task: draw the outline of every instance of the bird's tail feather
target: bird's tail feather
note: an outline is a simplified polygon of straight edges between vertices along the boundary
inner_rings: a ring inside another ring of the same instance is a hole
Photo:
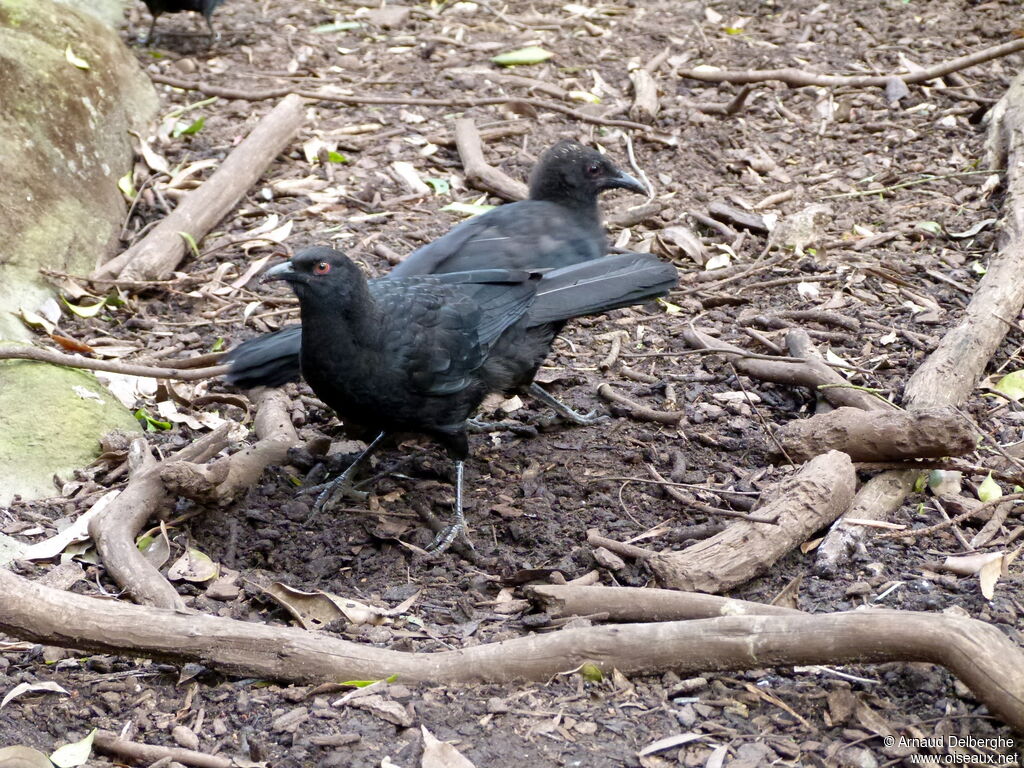
[[[536,299],[528,313],[531,325],[565,320],[604,312],[617,308],[633,305],[665,294],[678,283],[678,275],[675,267],[650,254],[626,253],[611,255],[547,272],[539,286]]]
[[[229,352],[226,357],[230,366],[225,378],[228,383],[244,388],[259,386],[280,386],[288,382],[298,380],[300,376],[301,325],[290,325],[279,330],[250,339]]]

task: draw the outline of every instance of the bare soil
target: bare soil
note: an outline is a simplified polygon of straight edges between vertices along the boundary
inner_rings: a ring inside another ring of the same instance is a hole
[[[628,62],[670,51],[656,75],[661,92],[657,141],[633,132],[636,157],[664,208],[610,237],[621,246],[658,251],[679,264],[682,282],[671,300],[573,324],[556,345],[543,376],[552,392],[582,411],[608,408],[595,393],[603,381],[649,407],[686,414],[679,429],[617,415],[593,428],[550,423],[550,413],[528,400],[506,417],[541,428],[534,438],[505,433],[473,436],[465,503],[480,560],[420,558],[406,543],[422,547],[432,538],[416,509],[447,515],[452,499],[448,462],[429,442],[407,441],[377,457],[370,503],[308,521],[311,500],[295,487],[323,476],[323,462],[301,461],[270,470],[244,500],[221,511],[180,503],[171,512],[173,557],[191,545],[238,574],[238,588],[210,596],[202,585],[177,582],[192,608],[253,621],[288,623],[291,617],[256,586],[273,581],[390,606],[420,592],[409,612],[380,626],[332,625],[329,631],[381,647],[425,651],[468,646],[547,629],[547,618],[513,602],[522,584],[557,571],[570,580],[598,567],[602,584],[651,585],[644,564],[599,565],[585,538],[589,528],[608,536],[659,549],[685,548],[697,525],[719,521],[673,500],[647,481],[646,463],[711,506],[747,510],[752,497],[789,471],[772,463],[770,429],[815,411],[815,394],[746,379],[712,356],[688,354],[680,332],[691,320],[752,351],[770,353],[747,329],[778,343],[786,325],[807,327],[817,343],[861,370],[852,380],[898,402],[904,382],[958,316],[995,247],[994,226],[974,227],[999,215],[1000,195],[984,186],[982,111],[1003,93],[1022,61],[1018,55],[966,70],[958,88],[914,87],[896,102],[883,91],[757,86],[737,115],[707,115],[690,105],[728,102],[738,89],[678,78],[676,70],[702,63],[730,69],[804,68],[823,73],[885,73],[934,64],[1003,40],[1019,22],[1019,3],[942,0],[835,3],[647,0],[589,5],[585,19],[560,2],[418,5],[392,29],[375,24],[353,4],[323,0],[228,0],[214,17],[222,38],[209,47],[200,20],[189,13],[164,16],[153,48],[137,43],[150,18],[140,2],[123,33],[147,70],[253,93],[283,86],[342,89],[352,94],[442,98],[515,94],[552,99],[539,85],[596,94],[601,103],[563,102],[587,113],[629,120]],[[422,724],[482,768],[534,766],[788,765],[849,766],[909,765],[922,751],[885,747],[883,735],[1012,736],[945,670],[922,664],[760,670],[682,681],[675,675],[589,682],[569,673],[542,685],[441,686],[393,684],[382,693],[409,714],[401,726],[360,706],[332,706],[339,692],[232,679],[204,670],[14,644],[0,655],[0,688],[53,679],[72,693],[19,698],[0,710],[0,745],[19,743],[49,751],[100,726],[155,745],[194,742],[201,751],[281,766],[419,766]],[[284,292],[257,286],[220,290],[278,245],[245,237],[272,216],[293,226],[283,248],[328,243],[344,249],[377,275],[389,269],[381,244],[403,256],[462,220],[442,206],[481,197],[462,184],[459,158],[450,141],[456,116],[471,115],[481,129],[526,125],[526,132],[485,143],[488,162],[521,179],[544,148],[566,135],[601,146],[628,168],[622,131],[547,111],[390,105],[346,106],[317,101],[300,138],[168,285],[124,292],[129,306],[94,320],[64,320],[65,333],[88,343],[103,337],[140,345],[143,356],[180,357],[231,345],[288,321],[295,305]],[[981,595],[977,578],[936,573],[933,563],[964,549],[949,528],[923,537],[872,539],[850,569],[827,581],[813,574],[813,554],[794,553],[733,595],[766,603],[792,585],[797,607],[816,613],[870,605],[921,611],[956,609],[997,625],[1019,643],[1024,622],[1019,565],[1000,581],[991,602]],[[768,246],[763,232],[726,236],[687,217],[719,201],[742,207],[789,189],[794,197],[758,212],[786,218],[817,202],[830,207],[819,233],[801,255],[784,250],[741,280],[705,290],[700,266],[673,242],[669,227],[688,226],[702,238],[708,257],[733,250],[733,264],[748,269]],[[275,102],[219,99],[192,109],[184,120],[205,119],[201,130],[154,146],[174,166],[223,157]],[[7,534],[54,524],[83,510],[111,467],[102,465],[61,501],[16,505],[0,521]],[[360,448],[304,385],[290,386],[302,437],[330,436],[333,470]],[[1024,410],[978,394],[966,408],[989,440],[1002,446],[1022,440]],[[452,70],[494,68],[489,57],[534,42],[556,53],[549,62],[513,70],[536,84],[491,83]],[[159,182],[143,194],[126,225],[125,246],[165,213],[176,193]],[[451,192],[416,197],[391,173],[393,161],[411,162],[422,177],[448,180]],[[245,411],[224,401],[229,386],[177,387],[183,397],[216,396],[191,408],[242,421]],[[925,494],[912,494],[894,521],[920,527],[942,519]],[[1021,368],[1022,334],[1017,320],[991,371]],[[300,145],[318,136],[347,162],[309,163]],[[115,587],[94,565],[72,589],[94,595]],[[855,321],[850,328],[778,313],[818,308]],[[637,752],[659,739],[690,732],[698,739],[640,758]],[[191,440],[196,432],[179,424],[152,437],[168,449]],[[203,97],[161,86],[165,112]],[[643,203],[620,192],[603,199],[608,215]],[[618,362],[601,370],[615,332],[626,332]],[[1014,511],[996,541],[1024,525]],[[321,25],[361,20],[357,28],[325,32]],[[983,750],[967,756],[989,765],[999,757]],[[729,397],[744,391],[760,398],[754,406]],[[53,566],[21,564],[35,578]],[[986,467],[992,452],[969,457]]]

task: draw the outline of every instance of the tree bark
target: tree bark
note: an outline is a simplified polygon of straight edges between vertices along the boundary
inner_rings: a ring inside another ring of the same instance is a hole
[[[663,552],[649,558],[648,562],[662,586],[689,591],[717,593],[726,591],[763,573],[779,559],[844,512],[853,498],[856,484],[855,472],[850,457],[836,450],[810,460],[799,472],[783,481],[770,502],[755,510],[760,517],[776,517],[776,524],[737,521],[721,532],[680,552]]]
[[[735,616],[688,621],[575,628],[438,653],[415,653],[387,650],[304,630],[140,606],[52,589],[0,569],[0,630],[17,638],[75,649],[200,663],[231,674],[307,683],[398,676],[399,680],[441,683],[500,683],[518,680],[542,681],[589,662],[606,672],[649,673],[672,670],[682,674],[775,666],[922,661],[943,664],[964,682],[993,713],[1024,732],[1024,653],[996,628],[980,621],[943,615],[903,611],[871,610],[824,615]]]

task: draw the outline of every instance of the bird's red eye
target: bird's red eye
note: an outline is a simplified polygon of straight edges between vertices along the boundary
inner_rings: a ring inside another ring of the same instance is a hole
[[[328,262],[324,261],[320,261],[314,266],[313,270],[314,274],[319,275],[324,275],[330,272],[331,266]]]
[[[594,163],[587,166],[586,171],[589,176],[594,177],[600,175],[601,171],[600,165]]]

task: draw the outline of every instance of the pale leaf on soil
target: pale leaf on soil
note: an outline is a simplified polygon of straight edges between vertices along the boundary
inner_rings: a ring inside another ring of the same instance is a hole
[[[161,155],[154,150],[148,141],[139,137],[139,152],[147,166],[153,171],[157,173],[169,173],[170,166],[166,158]]]
[[[704,245],[698,236],[689,228],[682,226],[666,227],[660,234],[660,237],[678,248],[698,265],[704,265],[706,261],[706,255]]]
[[[1003,493],[1001,488],[993,478],[991,471],[978,488],[978,498],[983,502],[987,502],[996,500],[1002,497]]]
[[[171,551],[165,522],[161,520],[160,527],[152,529],[140,537],[136,542],[138,548],[145,558],[153,567],[158,569],[162,567],[170,557]]]
[[[850,362],[841,357],[831,350],[831,348],[825,349],[825,359],[830,363],[841,366],[851,366]],[[845,376],[849,378],[854,372],[846,368],[839,368],[838,371]]]
[[[96,372],[96,377],[121,404],[130,409],[134,409],[139,401],[153,396],[156,392],[158,385],[158,381],[151,377],[142,377],[110,372]]]
[[[215,563],[208,555],[194,548],[190,548],[168,568],[167,578],[172,581],[182,580],[199,583],[215,579],[219,573],[219,564]]]
[[[117,186],[119,190],[125,198],[127,202],[131,202],[136,195],[136,191],[133,182],[133,174],[129,172],[119,178],[117,182]]]
[[[70,692],[55,682],[47,681],[46,682],[31,684],[23,682],[17,685],[8,692],[0,702],[0,710],[13,700],[23,695],[30,693],[57,693],[70,695]]]
[[[67,61],[78,69],[89,70],[90,66],[86,60],[76,55],[70,44],[68,44],[65,49],[65,57]]]
[[[994,596],[995,587],[1004,570],[1004,560],[1002,556],[992,559],[981,567],[978,573],[981,591],[984,597],[991,601]]]
[[[1008,398],[1016,402],[1024,398],[1024,368],[1007,374],[999,379],[996,383],[993,388]]]
[[[640,756],[650,755],[695,741],[705,739],[703,735],[691,732],[679,734],[659,739],[647,745],[636,754]]]
[[[65,745],[54,751],[50,756],[50,760],[59,768],[71,768],[85,764],[91,755],[94,736],[96,732],[95,727],[87,736],[80,741]]]
[[[927,486],[935,496],[940,496],[949,495],[954,496],[960,494],[962,487],[962,473],[958,471],[946,470],[932,470],[928,473]]]
[[[801,298],[811,300],[815,300],[819,297],[820,291],[820,283],[816,282],[799,282],[796,287],[798,293]]]
[[[426,195],[432,194],[429,186],[423,182],[415,168],[411,163],[403,161],[396,161],[391,164],[392,172],[405,184],[412,193]]]
[[[966,230],[959,232],[946,232],[948,237],[956,239],[964,239],[972,237],[976,235],[983,229],[996,223],[997,218],[987,218],[976,223]]]
[[[195,162],[176,172],[167,184],[168,188],[181,188],[192,176],[196,175],[209,168],[213,168],[217,166],[217,161],[212,159],[203,159]]]
[[[451,743],[440,741],[421,723],[421,730],[424,741],[424,748],[421,760],[421,768],[475,768],[474,764],[460,753]]]
[[[704,265],[704,270],[709,271],[724,268],[729,266],[731,262],[731,254],[722,252],[709,258]]]
[[[56,325],[41,315],[31,310],[22,308],[19,313],[20,318],[29,327],[42,329],[46,334],[52,334],[56,329]]]
[[[45,754],[29,747],[17,745],[0,749],[0,768],[53,768],[53,765]]]
[[[381,624],[386,617],[401,615],[419,598],[419,591],[394,608],[381,608],[369,605],[320,590],[309,592],[296,589],[280,582],[275,582],[264,588],[264,592],[284,607],[306,629],[318,629],[340,618],[344,618],[354,624]]]
[[[106,299],[104,298],[88,305],[77,305],[73,304],[62,297],[63,302],[68,308],[72,312],[80,317],[88,319],[97,316],[103,310],[106,305]]]
[[[80,516],[69,526],[54,536],[50,538],[32,545],[23,554],[24,559],[33,560],[43,560],[58,556],[69,544],[89,539],[88,528],[90,520],[104,510],[120,493],[120,489],[110,491],[102,496],[95,502],[91,508]]]
[[[705,764],[705,768],[722,768],[725,760],[728,754],[728,744],[722,744],[714,749]]]
[[[540,63],[551,58],[554,54],[538,46],[529,46],[524,48],[497,55],[491,59],[492,62],[501,66],[506,66],[529,65]]]
[[[990,552],[988,553],[978,553],[962,556],[949,556],[942,562],[942,569],[960,575],[967,576],[979,574],[984,566],[992,562],[1003,563],[1003,552]]]

